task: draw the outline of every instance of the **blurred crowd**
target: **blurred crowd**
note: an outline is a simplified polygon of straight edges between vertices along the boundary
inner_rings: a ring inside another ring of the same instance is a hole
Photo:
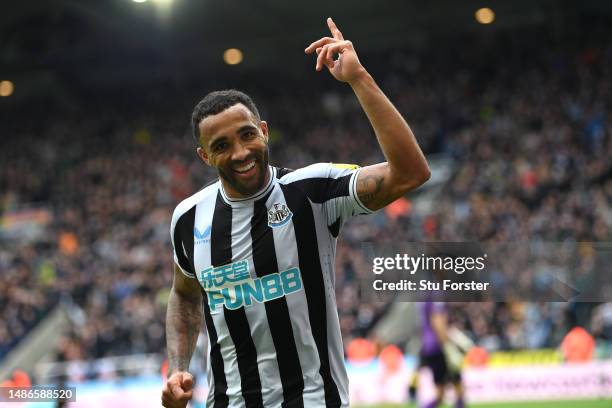
[[[337,299],[344,340],[367,336],[390,306],[370,299],[360,284],[371,269],[364,257],[361,242],[387,243],[437,241],[523,242],[611,242],[612,234],[612,30],[597,23],[579,32],[536,29],[498,33],[482,38],[474,33],[430,40],[432,46],[359,55],[409,123],[426,153],[450,159],[454,172],[427,212],[407,208],[398,216],[385,211],[350,221],[344,228],[337,250]],[[59,344],[58,360],[80,360],[125,354],[165,352],[164,325],[165,305],[172,276],[169,224],[174,206],[216,175],[197,159],[188,126],[191,109],[203,93],[219,85],[203,82],[197,88],[164,83],[141,99],[138,92],[127,96],[101,93],[72,109],[31,112],[2,120],[5,135],[0,152],[0,213],[5,217],[0,238],[0,358],[59,302],[70,305],[72,329]],[[281,90],[265,87],[276,79],[269,72],[244,77],[234,85],[251,93],[271,127],[271,164],[293,168],[324,161],[370,164],[383,160],[371,128],[349,88],[319,76],[287,79]],[[570,327],[582,325],[598,338],[612,340],[611,304],[526,302],[522,301],[452,304],[451,320],[487,350],[556,347]],[[586,255],[579,268],[591,273],[598,264]]]

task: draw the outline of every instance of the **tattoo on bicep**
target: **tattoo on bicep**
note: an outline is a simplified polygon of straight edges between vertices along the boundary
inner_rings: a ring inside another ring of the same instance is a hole
[[[377,199],[379,194],[382,189],[382,185],[384,180],[384,175],[380,174],[381,175],[376,174],[372,175],[368,175],[360,176],[357,181],[357,190],[359,197],[363,203],[367,205],[371,203],[376,199]]]

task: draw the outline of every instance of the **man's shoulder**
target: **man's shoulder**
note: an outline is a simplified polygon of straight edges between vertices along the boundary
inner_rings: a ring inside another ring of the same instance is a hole
[[[280,183],[287,184],[302,180],[320,178],[338,178],[350,174],[355,170],[359,168],[359,166],[351,164],[340,164],[328,162],[323,162],[319,163],[315,163],[295,170],[282,169],[278,172],[280,175]]]
[[[188,197],[183,200],[175,207],[172,218],[174,224],[178,218],[201,202],[209,197],[214,194],[216,195],[218,191],[219,185],[219,181],[220,180],[216,179],[207,184],[198,191],[192,195]]]

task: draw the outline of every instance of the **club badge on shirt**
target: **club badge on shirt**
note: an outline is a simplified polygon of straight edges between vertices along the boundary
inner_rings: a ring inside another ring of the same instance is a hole
[[[272,228],[276,228],[284,225],[290,221],[293,215],[290,209],[284,204],[278,203],[274,203],[271,209],[268,210],[268,226]]]

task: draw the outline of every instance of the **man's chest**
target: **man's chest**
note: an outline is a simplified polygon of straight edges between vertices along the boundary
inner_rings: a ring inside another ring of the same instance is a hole
[[[206,293],[209,306],[212,313],[221,311],[223,307],[231,310],[273,300],[302,290],[302,281],[300,267],[299,252],[293,220],[295,213],[301,211],[298,205],[292,208],[285,202],[272,196],[270,200],[250,206],[224,209],[224,218],[206,217],[196,217],[194,225],[194,264],[197,280]]]

